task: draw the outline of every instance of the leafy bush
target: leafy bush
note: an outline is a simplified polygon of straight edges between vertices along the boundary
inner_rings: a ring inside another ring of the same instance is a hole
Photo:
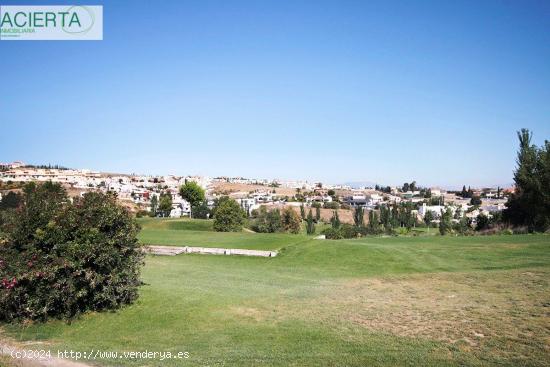
[[[301,218],[292,208],[288,207],[283,210],[281,220],[284,231],[296,234],[300,233],[301,227]]]
[[[340,229],[329,227],[331,228],[324,229],[322,233],[324,234],[326,239],[334,239],[332,240],[342,239],[343,237],[341,232]]]
[[[198,219],[208,219],[210,215],[210,210],[208,207],[207,202],[203,201],[192,207],[191,212],[192,210],[192,217]]]
[[[332,227],[323,230],[322,234],[324,234],[327,239],[352,239],[357,237],[362,234],[362,230],[366,231],[366,229],[358,227],[348,224],[341,224],[338,228]]]
[[[83,312],[118,308],[137,299],[140,282],[139,278],[143,255],[139,248],[137,237],[139,226],[126,209],[117,203],[114,194],[88,193],[70,203],[62,186],[50,182],[41,185],[29,184],[24,188],[23,202],[10,221],[1,229],[7,234],[5,244],[0,247],[0,320],[9,321],[22,319],[45,320],[49,318],[71,318]]]
[[[227,198],[228,199],[221,200],[219,205],[217,206],[213,225],[214,230],[220,232],[236,232],[241,231],[246,217],[246,213],[235,200]]]
[[[254,231],[262,233],[272,233],[281,231],[282,229],[281,215],[279,209],[268,211],[265,206],[261,206],[259,210],[254,210],[253,213],[254,218],[251,222],[251,227]]]
[[[151,212],[146,210],[138,210],[136,213],[136,217],[138,218],[147,217],[151,216]]]
[[[359,228],[355,226],[348,224],[342,224],[340,228],[340,232],[341,232],[343,238],[347,239],[356,238],[361,233]]]
[[[336,202],[332,201],[334,202],[328,202],[324,203],[323,207],[326,209],[333,209],[335,210],[340,208],[340,205]]]

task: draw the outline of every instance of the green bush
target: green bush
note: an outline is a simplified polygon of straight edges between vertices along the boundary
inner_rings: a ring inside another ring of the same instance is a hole
[[[327,239],[351,239],[356,238],[362,234],[362,228],[353,225],[347,224],[342,224],[338,227],[333,227],[323,230],[322,234],[324,234]]]
[[[332,240],[342,239],[343,237],[341,232],[340,229],[334,228],[331,227],[324,230],[323,230],[322,234],[324,234],[327,240],[328,239],[334,239]]]
[[[140,282],[139,278],[143,255],[137,241],[138,225],[126,209],[117,203],[114,194],[88,193],[70,203],[62,186],[50,182],[41,185],[29,184],[24,188],[23,203],[8,224],[2,228],[6,235],[5,243],[0,248],[0,320],[9,321],[21,319],[44,320],[51,318],[70,318],[89,310],[97,311],[118,308],[137,299]]]
[[[236,201],[228,198],[221,201],[216,209],[213,226],[214,230],[220,232],[236,232],[241,231],[245,221],[246,215],[244,211]]]
[[[254,210],[253,213],[254,218],[251,221],[251,227],[255,232],[264,233],[270,233],[279,232],[282,230],[282,226],[281,215],[279,209],[268,211],[265,206],[261,206],[259,210]]]
[[[358,237],[361,233],[360,228],[357,227],[349,224],[342,224],[340,228],[341,233],[343,238],[349,239]]]
[[[326,209],[333,209],[335,210],[340,208],[340,207],[339,203],[332,201],[334,202],[327,202],[323,204],[323,207]]]
[[[289,207],[288,207],[283,210],[281,220],[282,226],[284,231],[296,234],[300,233],[301,227],[301,220],[300,216],[296,212],[296,211]]]
[[[205,201],[203,201],[198,204],[192,207],[191,211],[192,213],[192,217],[196,219],[207,219],[210,217],[211,213]]]

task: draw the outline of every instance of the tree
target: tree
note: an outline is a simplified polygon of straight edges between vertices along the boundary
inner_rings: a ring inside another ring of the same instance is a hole
[[[224,201],[231,200],[231,198],[227,196],[224,196],[214,199],[214,203],[213,207],[211,211],[211,218],[215,218],[216,212],[219,207]]]
[[[158,199],[156,195],[152,195],[151,202],[151,215],[155,217],[158,209]]]
[[[210,210],[206,202],[207,201],[203,201],[198,203],[198,204],[191,208],[192,214],[193,212],[193,217],[199,219],[208,219],[210,215]]]
[[[254,217],[251,223],[251,226],[254,231],[262,233],[272,233],[281,231],[282,228],[281,217],[279,209],[268,211],[265,206],[261,206],[259,210],[254,213]]]
[[[296,234],[300,233],[301,227],[301,221],[299,215],[290,207],[288,207],[283,210],[282,215],[282,220],[281,218],[282,226],[284,231]]]
[[[329,196],[334,197],[336,195],[335,190],[331,189],[329,189],[327,193]]]
[[[306,231],[308,235],[311,235],[315,233],[315,227],[314,220],[311,208],[307,216],[307,220]]]
[[[489,228],[489,223],[490,223],[489,219],[485,214],[481,213],[477,216],[476,221],[476,231],[484,230]]]
[[[475,195],[471,197],[470,201],[470,205],[478,206],[482,204],[482,201],[480,197]]]
[[[517,165],[516,171],[514,172],[515,192],[510,195],[504,215],[504,219],[514,225],[519,226],[526,226],[531,231],[546,231],[550,226],[550,142],[546,140],[544,146],[539,148],[531,144],[532,134],[528,129],[523,129],[517,133],[520,145],[516,161]]]
[[[410,190],[410,186],[409,183],[404,183],[402,187],[402,191],[404,192],[408,192]]]
[[[462,216],[455,225],[454,228],[457,232],[463,235],[468,234],[471,230],[471,222],[469,218],[465,216]]]
[[[319,206],[318,206],[314,209],[316,209],[315,219],[317,223],[319,223],[321,219],[321,211]]]
[[[2,199],[0,202],[0,210],[11,209],[13,209],[18,208],[22,201],[22,195],[12,191],[10,191],[2,197]]]
[[[379,234],[381,231],[378,213],[373,210],[372,209],[369,213],[369,220],[367,229],[369,234]]]
[[[282,221],[281,214],[279,209],[275,209],[268,212],[266,218],[267,225],[268,229],[268,232],[274,233],[275,232],[280,232],[282,229]]]
[[[30,184],[25,186],[21,208],[16,212],[12,226],[3,229],[7,231],[7,241],[0,249],[0,320],[7,321],[28,319],[42,321],[51,318],[72,318],[83,312],[116,309],[137,299],[143,255],[137,239],[139,227],[126,208],[118,204],[114,194],[91,192],[75,198],[72,203],[67,197],[65,190],[58,184],[49,182],[40,185]]]
[[[184,199],[190,203],[191,208],[195,207],[205,200],[205,191],[196,182],[192,181],[187,181],[184,185],[180,187],[180,196]]]
[[[222,232],[236,232],[241,231],[246,217],[246,213],[244,211],[236,201],[232,199],[224,199],[219,205],[216,211],[214,219],[213,227],[215,231]]]
[[[341,224],[338,213],[338,210],[334,210],[333,213],[333,215],[331,219],[331,224],[332,228],[337,229],[339,228]]]
[[[164,192],[160,194],[160,196],[158,208],[159,211],[163,217],[167,217],[169,216],[172,209],[172,203],[173,205],[171,193],[166,192]]]
[[[451,210],[448,206],[447,208],[442,214],[440,219],[439,228],[440,234],[443,235],[447,234],[452,228],[452,212]]]
[[[364,225],[364,211],[362,207],[361,206],[357,206],[355,209],[353,218],[354,220],[355,226],[359,227],[363,227]]]
[[[434,220],[434,216],[432,211],[429,210],[425,213],[424,217],[424,221],[428,227],[431,226],[431,222]]]
[[[302,220],[305,220],[306,219],[305,208],[303,204],[300,207],[300,212]]]

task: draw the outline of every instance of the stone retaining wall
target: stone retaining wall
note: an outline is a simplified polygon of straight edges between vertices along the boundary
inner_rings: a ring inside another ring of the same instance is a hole
[[[261,257],[274,257],[278,255],[277,251],[254,250],[242,249],[209,248],[205,247],[191,247],[187,246],[183,247],[163,246],[146,246],[145,251],[152,254],[174,256],[183,253],[196,253],[203,254],[226,255],[258,256]]]

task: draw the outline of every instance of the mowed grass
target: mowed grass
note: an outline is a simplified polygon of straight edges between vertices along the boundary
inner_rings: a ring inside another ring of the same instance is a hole
[[[151,218],[143,218],[138,220],[142,228],[139,237],[140,243],[149,245],[182,246],[213,247],[265,250],[276,250],[288,245],[298,243],[307,239],[306,235],[295,235],[283,233],[268,234],[264,233],[252,233],[244,231],[240,232],[232,232],[226,233],[212,231],[213,220],[177,219]]]
[[[279,245],[283,249],[276,259],[204,255],[183,255],[172,257],[148,256],[143,272],[144,285],[137,303],[116,312],[89,314],[69,324],[59,321],[21,326],[3,325],[4,332],[14,340],[42,342],[36,348],[125,351],[188,351],[191,357],[187,360],[104,359],[93,361],[97,365],[120,366],[287,366],[548,366],[550,331],[550,237],[545,235],[520,236],[383,238],[338,241],[302,240]]]

